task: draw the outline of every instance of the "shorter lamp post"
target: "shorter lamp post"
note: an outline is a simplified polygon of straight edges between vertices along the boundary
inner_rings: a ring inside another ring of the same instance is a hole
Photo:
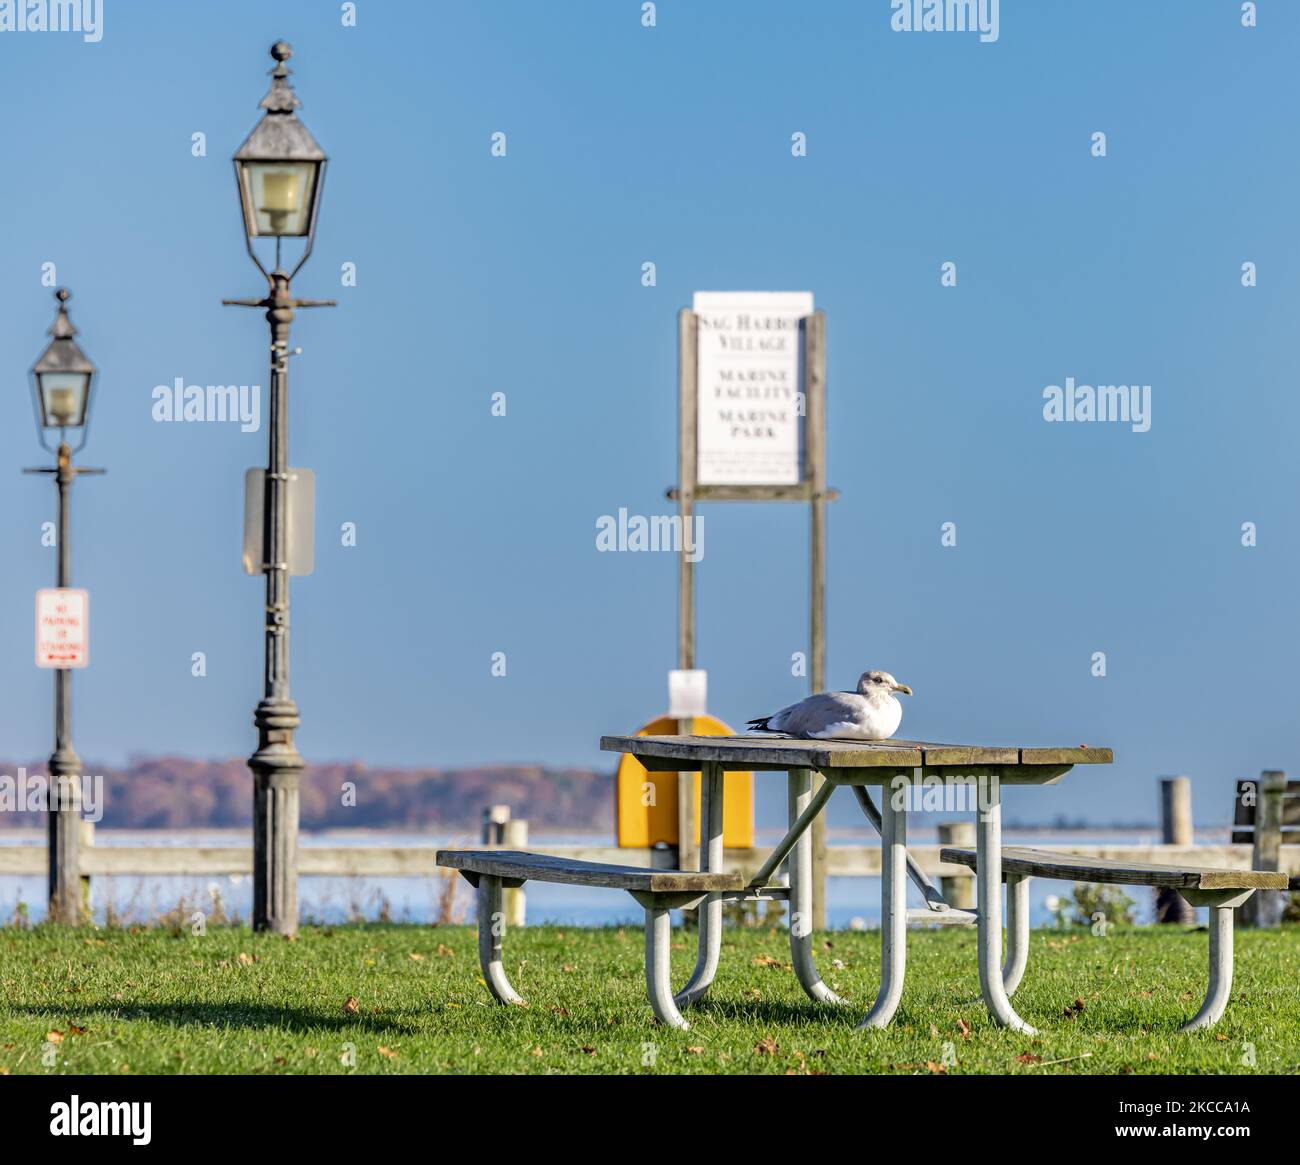
[[[51,341],[30,372],[39,439],[43,448],[56,456],[56,466],[23,470],[53,476],[58,492],[59,513],[57,531],[57,587],[70,587],[70,489],[77,475],[104,473],[103,469],[74,468],[71,455],[84,447],[88,431],[89,409],[96,369],[75,342],[76,330],[69,319],[66,306],[71,294],[62,287],[55,294],[60,306],[50,331]],[[72,744],[71,673],[67,666],[55,669],[54,692],[55,747],[49,759],[48,832],[49,918],[74,926],[84,919],[78,855],[81,806],[81,763]],[[57,429],[59,445],[52,449],[47,438]],[[69,431],[78,435],[75,449],[68,444]]]

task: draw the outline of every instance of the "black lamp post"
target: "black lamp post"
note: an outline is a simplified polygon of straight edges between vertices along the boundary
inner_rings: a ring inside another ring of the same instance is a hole
[[[70,489],[77,475],[104,473],[102,469],[73,467],[72,455],[84,446],[88,430],[90,400],[96,369],[74,340],[76,333],[65,307],[72,294],[62,287],[55,293],[60,306],[50,331],[51,341],[30,372],[39,439],[43,448],[56,456],[56,466],[23,470],[53,476],[58,491],[57,586],[62,589],[70,586]],[[78,856],[81,808],[81,763],[72,744],[71,669],[62,667],[55,669],[55,747],[49,759],[48,835],[49,843],[48,878],[50,919],[72,925],[82,922],[84,913]],[[58,431],[58,448],[50,447],[49,436]],[[67,443],[70,431],[77,442],[75,450]]]
[[[305,764],[293,740],[301,719],[289,687],[289,601],[287,385],[288,336],[296,307],[333,306],[333,301],[293,299],[289,283],[311,254],[327,157],[295,112],[301,105],[289,81],[291,46],[280,40],[269,50],[275,62],[270,90],[260,104],[266,113],[233,157],[249,254],[269,285],[264,298],[225,300],[226,304],[263,308],[270,327],[269,455],[264,481],[262,573],[266,575],[264,693],[254,712],[259,745],[248,761],[254,776],[253,848],[254,852],[253,928],[292,935],[298,923],[296,864],[300,774]],[[304,252],[289,274],[280,267],[283,238],[305,238]],[[275,265],[269,273],[255,252],[255,239],[275,238]]]

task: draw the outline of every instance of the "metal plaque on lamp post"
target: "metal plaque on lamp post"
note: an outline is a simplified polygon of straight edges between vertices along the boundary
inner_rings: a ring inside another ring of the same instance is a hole
[[[313,470],[289,468],[286,531],[288,572],[292,576],[308,576],[314,571],[314,534],[315,482]],[[259,468],[249,468],[245,476],[245,510],[243,552],[244,572],[251,575],[264,573],[263,553],[265,545],[264,515],[265,507],[266,472]]]

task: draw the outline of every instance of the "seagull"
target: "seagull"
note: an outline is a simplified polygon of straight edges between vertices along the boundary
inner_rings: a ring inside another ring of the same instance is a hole
[[[860,676],[856,691],[823,692],[811,696],[774,714],[748,721],[749,730],[757,732],[780,732],[797,738],[876,740],[888,739],[898,729],[902,716],[902,708],[894,693],[913,694],[909,686],[898,683],[890,673],[871,669]]]

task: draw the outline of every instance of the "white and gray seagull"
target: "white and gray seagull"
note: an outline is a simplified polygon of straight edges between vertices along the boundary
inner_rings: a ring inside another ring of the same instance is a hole
[[[882,740],[891,737],[898,728],[902,717],[902,707],[894,693],[913,694],[908,685],[899,684],[890,673],[871,669],[861,675],[856,690],[817,693],[774,714],[748,721],[749,730],[759,732],[777,732],[800,738],[823,739]]]

